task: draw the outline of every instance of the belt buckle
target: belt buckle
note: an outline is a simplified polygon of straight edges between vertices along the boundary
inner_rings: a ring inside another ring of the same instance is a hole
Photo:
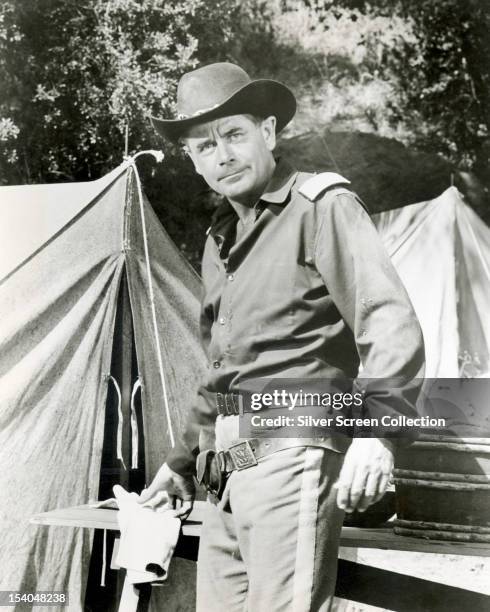
[[[250,467],[256,465],[258,463],[251,446],[248,440],[246,440],[229,447],[228,450],[235,466],[236,470],[242,470]]]

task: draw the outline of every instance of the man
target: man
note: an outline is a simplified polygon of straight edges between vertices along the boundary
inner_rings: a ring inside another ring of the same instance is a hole
[[[203,258],[202,338],[209,357],[209,373],[190,415],[184,436],[139,500],[157,507],[166,491],[171,501],[183,500],[178,514],[185,518],[192,507],[196,455],[214,444],[221,458],[205,453],[199,469],[214,477],[214,489],[222,499],[210,505],[202,531],[198,564],[197,611],[328,611],[335,587],[338,542],[344,511],[363,510],[383,495],[392,471],[394,445],[389,439],[355,437],[364,432],[355,430],[352,443],[343,436],[253,439],[247,444],[240,439],[237,394],[250,380],[275,378],[288,381],[349,380],[364,393],[364,403],[396,413],[410,410],[414,395],[409,385],[422,372],[424,356],[421,332],[407,296],[360,201],[347,187],[348,181],[339,176],[298,173],[285,162],[274,160],[276,134],[292,119],[297,104],[291,91],[280,83],[267,79],[252,81],[239,66],[220,62],[183,75],[177,94],[178,119],[153,119],[154,126],[166,139],[182,142],[198,173],[223,199],[209,230]],[[364,381],[386,377],[399,380],[397,392],[370,391]],[[362,378],[357,375],[362,361]]]

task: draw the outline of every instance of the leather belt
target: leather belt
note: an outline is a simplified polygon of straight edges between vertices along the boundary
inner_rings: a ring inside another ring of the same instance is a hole
[[[216,407],[217,413],[222,416],[239,415],[243,413],[242,405],[243,399],[239,393],[234,393],[230,392],[226,393],[205,391],[205,394]],[[300,406],[318,406],[318,400],[314,399],[315,392],[309,392],[314,396],[307,399],[306,398]]]
[[[274,438],[260,439],[254,438],[248,439],[233,445],[226,450],[217,453],[223,471],[230,472],[237,470],[242,470],[258,464],[259,459],[284,449],[303,446],[308,446],[307,439],[287,438]]]

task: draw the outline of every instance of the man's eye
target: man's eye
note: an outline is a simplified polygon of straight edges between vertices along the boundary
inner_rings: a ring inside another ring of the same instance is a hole
[[[238,139],[242,136],[242,132],[237,130],[238,131],[231,132],[229,135],[229,139],[233,141]]]
[[[206,152],[211,150],[215,146],[214,143],[210,142],[208,142],[201,144],[198,148],[199,152]]]

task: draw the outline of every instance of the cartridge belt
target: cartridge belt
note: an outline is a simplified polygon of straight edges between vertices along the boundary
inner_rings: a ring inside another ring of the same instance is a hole
[[[217,414],[225,416],[236,415],[240,415],[240,398],[239,394],[235,393],[218,393],[210,393],[210,395],[214,400],[216,406]]]

